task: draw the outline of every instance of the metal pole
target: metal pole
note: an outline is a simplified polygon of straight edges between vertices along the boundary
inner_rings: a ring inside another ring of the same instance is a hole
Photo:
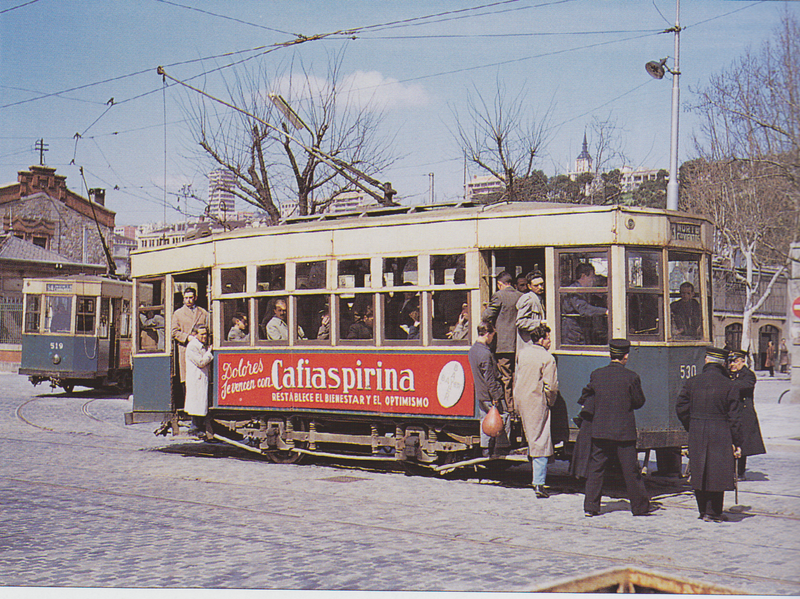
[[[672,72],[673,78],[671,105],[671,131],[670,146],[671,152],[669,178],[667,188],[667,210],[678,210],[678,195],[679,190],[678,175],[678,147],[680,91],[679,86],[680,67],[679,63],[680,41],[680,27],[679,22],[680,0],[676,0],[676,21],[674,29],[674,67]]]

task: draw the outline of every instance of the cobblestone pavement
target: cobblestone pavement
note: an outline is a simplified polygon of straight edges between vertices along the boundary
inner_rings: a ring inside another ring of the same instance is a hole
[[[556,491],[549,500],[537,500],[529,487],[529,467],[511,467],[498,476],[482,478],[476,473],[448,479],[325,464],[276,465],[226,445],[203,444],[186,437],[154,437],[152,424],[124,427],[122,414],[131,408],[128,399],[80,389],[72,396],[31,387],[23,376],[0,374],[0,527],[0,585],[62,587],[309,589],[407,591],[525,591],[553,581],[616,567],[629,566],[757,594],[800,594],[800,469],[800,405],[776,403],[787,381],[760,381],[756,403],[769,454],[750,458],[748,480],[740,483],[738,506],[732,492],[725,495],[730,522],[718,524],[698,521],[694,501],[683,481],[649,476],[647,486],[662,509],[647,518],[632,518],[627,501],[613,487],[599,518],[583,518],[582,495],[566,475],[566,463],[556,462],[547,478]]]

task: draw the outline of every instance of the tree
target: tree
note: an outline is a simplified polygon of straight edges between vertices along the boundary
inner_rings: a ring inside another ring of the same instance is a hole
[[[668,180],[668,172],[662,168],[657,172],[655,180],[646,180],[633,192],[632,196],[635,205],[648,207],[666,209],[666,192]]]
[[[685,208],[708,215],[717,227],[717,252],[745,288],[742,349],[750,349],[752,317],[771,293],[775,282],[786,270],[790,262],[789,244],[797,240],[800,227],[800,28],[796,18],[787,11],[783,16],[772,40],[765,43],[759,52],[748,52],[733,62],[730,68],[712,77],[708,85],[699,91],[699,104],[693,109],[700,114],[702,126],[696,141],[699,158],[683,168],[684,174],[682,203]],[[759,285],[765,275],[769,282],[763,286]]]
[[[341,73],[342,53],[329,58],[326,79],[316,78],[301,61],[271,72],[265,62],[250,70],[236,72],[226,84],[227,103],[237,109],[225,112],[207,98],[192,96],[188,110],[194,124],[193,136],[205,154],[220,166],[231,171],[236,177],[236,187],[233,191],[238,198],[267,212],[274,224],[281,218],[276,195],[297,201],[298,215],[314,214],[343,193],[364,186],[377,201],[386,202],[392,196],[374,188],[378,182],[371,178],[394,161],[391,141],[377,135],[384,116],[371,102],[359,106],[343,86]],[[302,118],[299,130],[292,129],[267,96],[270,91],[278,91]]]
[[[493,99],[489,102],[477,91],[467,96],[467,115],[461,119],[454,109],[456,124],[456,137],[467,160],[503,183],[504,191],[501,200],[518,201],[524,199],[520,183],[531,177],[536,161],[540,156],[549,136],[549,107],[541,119],[537,119],[535,114],[527,112],[531,99],[524,87],[514,98],[508,94],[503,84],[498,81]]]

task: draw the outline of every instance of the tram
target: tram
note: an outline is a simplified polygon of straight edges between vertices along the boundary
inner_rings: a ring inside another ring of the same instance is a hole
[[[22,347],[20,374],[27,375],[34,386],[48,380],[53,387],[59,386],[70,394],[76,385],[91,387],[117,386],[123,389],[130,389],[132,382],[131,358],[132,350],[132,282],[92,275],[73,275],[62,277],[38,278],[25,278],[23,284],[24,301]]]
[[[213,354],[209,435],[281,462],[294,462],[307,454],[405,462],[443,471],[482,460],[479,444],[479,417],[467,355],[481,317],[502,270],[517,275],[540,269],[545,275],[545,307],[558,366],[560,396],[552,414],[554,442],[568,447],[576,435],[577,401],[591,371],[608,363],[608,339],[626,336],[632,344],[628,367],[640,373],[647,402],[637,413],[638,449],[674,451],[687,441],[675,414],[675,399],[684,380],[700,371],[711,332],[710,270],[713,228],[707,220],[683,213],[644,208],[563,205],[550,203],[497,203],[374,208],[348,214],[296,218],[274,227],[236,230],[160,248],[140,249],[132,254],[136,325],[156,319],[170,332],[173,311],[181,306],[181,291],[196,288],[197,304],[210,311]],[[141,327],[135,336],[133,411],[125,415],[128,424],[160,420],[177,430],[181,419],[176,344],[142,345]],[[685,284],[691,283],[697,318],[693,330],[680,326],[675,305]],[[517,459],[525,460],[522,428],[518,425],[512,439]],[[467,334],[454,334],[460,317],[470,321]],[[276,323],[283,326],[284,336],[270,333]],[[583,303],[596,307],[592,312],[574,307]]]

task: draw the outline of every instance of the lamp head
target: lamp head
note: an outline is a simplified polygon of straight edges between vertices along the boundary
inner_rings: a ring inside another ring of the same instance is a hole
[[[659,61],[651,61],[645,64],[645,69],[649,75],[656,79],[662,79],[664,76],[666,71],[665,66],[667,58],[665,58]]]

